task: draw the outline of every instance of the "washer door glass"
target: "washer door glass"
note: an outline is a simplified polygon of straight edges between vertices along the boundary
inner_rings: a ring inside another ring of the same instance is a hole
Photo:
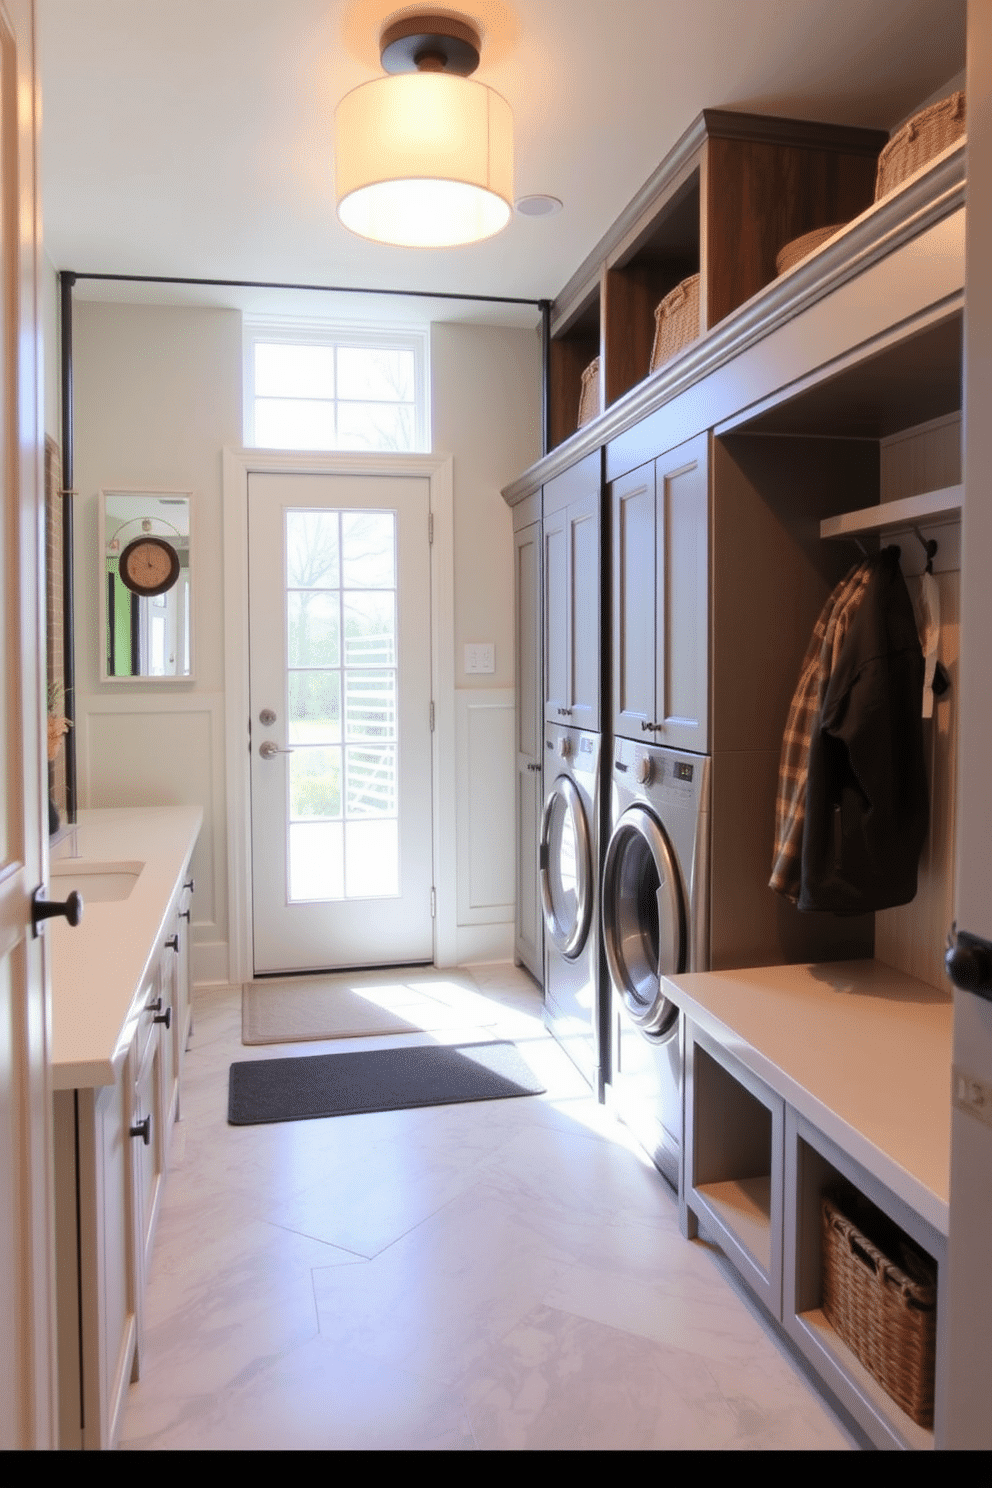
[[[546,929],[558,951],[570,960],[578,957],[585,943],[591,918],[593,887],[590,834],[580,795],[573,781],[566,775],[556,780],[546,803],[543,817],[540,848],[540,883]]]
[[[646,807],[634,805],[622,815],[611,836],[604,866],[603,891],[603,926],[606,955],[612,980],[630,1017],[644,1033],[663,1038],[677,1027],[678,1008],[662,994],[662,976],[686,970],[687,926],[681,882],[676,860],[661,825]]]

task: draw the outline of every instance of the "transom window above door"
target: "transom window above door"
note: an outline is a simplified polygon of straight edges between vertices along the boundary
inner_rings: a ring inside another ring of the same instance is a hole
[[[357,327],[293,325],[247,320],[244,325],[245,446],[273,449],[397,452],[430,452],[428,355],[429,343],[427,328],[406,328],[394,331]]]

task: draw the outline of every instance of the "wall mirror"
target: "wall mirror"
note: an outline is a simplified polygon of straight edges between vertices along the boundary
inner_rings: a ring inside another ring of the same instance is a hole
[[[191,621],[191,492],[102,490],[99,503],[99,542],[101,558],[101,673],[104,680],[189,680],[193,677]]]

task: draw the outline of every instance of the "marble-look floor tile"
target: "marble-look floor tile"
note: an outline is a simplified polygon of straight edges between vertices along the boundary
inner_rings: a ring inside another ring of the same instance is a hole
[[[541,1097],[245,1128],[227,1126],[227,1073],[233,1060],[338,1050],[336,1043],[243,1048],[240,991],[229,987],[196,999],[194,1036],[185,1064],[182,1125],[174,1134],[146,1302],[146,1336],[139,1381],[129,1389],[122,1443],[135,1449],[576,1449],[845,1446],[853,1443],[706,1244],[681,1239],[675,1196],[543,1028],[540,994],[527,974],[509,965],[470,968],[476,984],[495,1009],[491,1036],[513,1038],[548,1088]],[[477,1040],[479,1029],[348,1041],[349,1049]]]
[[[477,1441],[482,1449],[573,1450],[688,1449],[706,1443],[711,1449],[733,1445],[738,1426],[732,1409],[700,1361],[616,1329],[540,1305],[510,1330],[461,1384]]]
[[[272,1357],[259,1359],[223,1389],[210,1395],[187,1392],[175,1399],[171,1416],[156,1423],[133,1414],[126,1421],[125,1449],[153,1449],[281,1451],[294,1450],[472,1450],[477,1445],[460,1398],[431,1387],[423,1380],[364,1357],[332,1348],[319,1336]]]

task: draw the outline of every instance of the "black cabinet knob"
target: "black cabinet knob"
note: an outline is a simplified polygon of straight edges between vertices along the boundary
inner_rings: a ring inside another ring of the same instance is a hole
[[[190,893],[194,892],[195,886],[195,880],[191,877],[192,878],[183,885],[184,889],[190,890]]]
[[[166,948],[170,948],[178,954],[179,948],[179,941],[178,936],[173,936],[166,941],[165,944]]]
[[[964,931],[958,931],[954,925],[948,938],[948,947],[945,957],[945,967],[953,984],[957,987],[992,1001],[992,944],[981,938]]]
[[[171,1007],[167,1007],[164,1013],[158,1014],[153,1018],[153,1022],[164,1024],[167,1030],[171,1027]]]
[[[42,923],[47,919],[63,915],[72,927],[78,926],[83,916],[84,902],[78,891],[72,891],[63,902],[48,901],[45,896],[45,887],[41,884],[32,894],[32,934],[37,937]]]
[[[133,1138],[140,1137],[144,1145],[150,1145],[150,1139],[151,1115],[149,1114],[144,1120],[129,1128],[129,1135]]]

